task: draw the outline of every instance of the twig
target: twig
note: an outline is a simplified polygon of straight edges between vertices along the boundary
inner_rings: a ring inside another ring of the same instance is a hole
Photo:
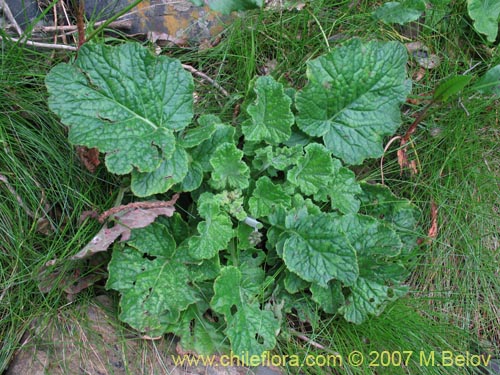
[[[462,101],[460,97],[459,96],[458,102],[460,106],[464,111],[466,113],[467,117],[470,117],[470,113],[469,112]]]
[[[57,49],[73,51],[77,51],[77,47],[69,45],[57,44],[44,43],[31,41],[32,40],[22,40],[19,38],[9,38],[14,42],[20,42],[26,44],[26,45],[35,47],[53,49]],[[5,39],[1,36],[0,35],[0,40],[4,40]]]
[[[418,115],[405,134],[402,138],[402,143],[407,143],[411,135],[415,132],[417,127],[419,123],[423,120],[431,106],[435,103],[434,100],[431,100]]]
[[[392,138],[391,138],[387,144],[384,148],[383,154],[380,161],[381,180],[382,185],[384,185],[384,177],[383,166],[384,156],[388,149],[394,141],[395,141],[402,138],[401,136],[396,136]]]
[[[208,82],[221,92],[224,96],[229,97],[230,95],[223,87],[214,80],[208,76],[204,73],[199,71],[190,65],[182,64],[182,67],[190,72],[195,75],[207,81]]]
[[[300,339],[306,342],[312,346],[329,353],[335,355],[340,356],[340,353],[333,351],[329,349],[317,342],[311,339],[305,335],[291,328],[290,327],[290,332],[295,336]]]
[[[56,4],[53,9],[54,23],[54,25],[58,26],[58,19],[57,4]],[[67,44],[66,35],[63,33],[61,36],[62,42],[65,44]],[[54,43],[57,43],[58,35],[56,35],[58,34],[54,35]]]
[[[77,25],[65,25],[63,26],[46,26],[36,27],[33,31],[46,32],[69,31],[77,31]],[[124,29],[126,30],[132,28],[132,21],[128,20],[119,20],[108,24],[108,28]],[[98,26],[104,23],[104,21],[99,21],[92,26]]]
[[[64,14],[65,20],[66,18],[67,25],[68,25],[72,26],[68,14],[66,10],[65,3],[66,2],[62,1],[60,2],[60,6]],[[77,38],[74,36],[76,35],[72,35],[73,40],[76,45],[77,42]]]
[[[104,212],[99,216],[98,221],[102,223],[106,220],[109,216],[114,215],[122,211],[133,209],[139,209],[143,208],[147,209],[165,207],[172,207],[176,202],[179,197],[179,194],[175,194],[170,201],[154,201],[138,202],[134,202],[124,205],[117,206],[110,209]]]
[[[19,36],[23,36],[23,32],[12,13],[6,1],[4,0],[0,0],[0,4],[3,9],[3,11],[5,15],[9,21],[14,27]]]
[[[76,15],[78,31],[78,48],[79,48],[85,43],[86,39],[85,33],[84,18],[84,2],[85,1],[81,0],[78,2],[77,17]]]
[[[29,217],[34,218],[34,214],[33,213],[24,203],[22,199],[18,194],[15,189],[11,186],[6,176],[0,174],[0,181],[4,183],[7,188],[10,192],[16,199],[19,205],[26,213]]]

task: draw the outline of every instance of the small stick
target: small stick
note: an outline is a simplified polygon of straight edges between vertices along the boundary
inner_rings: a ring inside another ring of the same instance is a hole
[[[317,342],[311,339],[305,335],[295,330],[290,328],[291,333],[298,338],[310,344],[310,345],[319,349],[327,352],[334,355],[340,356],[340,353],[333,351],[329,349]]]
[[[58,20],[57,3],[53,8],[54,21],[54,25],[58,26]],[[67,42],[65,34],[62,34],[61,38],[64,44],[67,44]],[[58,35],[54,35],[54,41],[55,45],[57,43]]]
[[[5,0],[0,0],[0,4],[3,9],[3,11],[5,15],[9,21],[14,27],[19,36],[22,36],[23,32],[13,15],[8,5]]]
[[[138,202],[134,202],[124,205],[117,206],[110,209],[104,212],[98,217],[98,222],[103,223],[109,216],[114,215],[122,211],[133,209],[142,209],[140,208],[148,209],[166,207],[172,207],[176,202],[179,197],[179,194],[175,194],[170,201],[154,201]]]
[[[405,134],[402,138],[402,144],[403,144],[407,143],[411,135],[415,132],[418,125],[424,118],[426,116],[427,112],[434,103],[434,100],[431,100],[418,115]]]
[[[78,37],[78,48],[80,48],[85,42],[86,41],[84,21],[84,1],[80,0],[78,3],[77,17]]]
[[[53,49],[57,49],[73,51],[77,51],[77,47],[69,45],[55,44],[36,42],[29,40],[22,40],[22,42],[20,38],[9,38],[14,42],[20,42],[30,46],[44,48]],[[0,37],[0,41],[5,39],[1,35]]]
[[[62,26],[44,26],[38,27],[33,30],[37,31],[47,32],[68,31],[77,31],[77,25],[64,25]],[[121,20],[110,23],[108,26],[109,28],[122,29],[126,30],[132,28],[132,22],[129,20]],[[94,26],[98,26],[105,22],[103,21],[99,21],[94,24]]]
[[[11,186],[6,176],[0,174],[0,181],[4,183],[10,192],[16,199],[19,205],[26,213],[29,217],[34,218],[34,214],[33,213],[24,203],[22,199],[17,193],[15,189]]]
[[[396,136],[392,138],[391,138],[387,144],[384,149],[383,154],[380,161],[381,181],[382,185],[384,185],[384,177],[383,166],[384,156],[391,144],[395,141],[402,138],[401,136]]]
[[[68,14],[66,10],[64,1],[61,1],[60,4],[60,6],[64,14],[66,21],[68,25],[71,25],[70,18],[69,20]],[[74,43],[77,43],[77,40],[75,36],[73,35],[72,35]]]
[[[223,87],[214,80],[208,76],[206,74],[199,71],[190,65],[182,64],[182,67],[190,72],[195,75],[207,81],[208,82],[221,92],[224,96],[229,97],[230,95]]]

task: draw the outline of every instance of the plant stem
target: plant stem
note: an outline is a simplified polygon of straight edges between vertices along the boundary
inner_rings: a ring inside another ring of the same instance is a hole
[[[424,108],[419,114],[417,117],[408,129],[404,136],[403,137],[401,143],[403,144],[407,143],[410,137],[415,131],[418,125],[425,117],[427,113],[430,108],[435,102],[434,100],[431,100]]]
[[[230,252],[232,262],[234,267],[238,267],[239,262],[238,261],[238,256],[236,253],[237,250],[235,245],[234,242],[235,241],[230,241],[228,245],[228,249]]]

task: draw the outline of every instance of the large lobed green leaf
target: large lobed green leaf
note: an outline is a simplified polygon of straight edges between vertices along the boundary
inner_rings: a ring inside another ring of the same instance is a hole
[[[365,43],[355,39],[328,54],[308,63],[307,74],[309,81],[308,85],[296,94],[296,105],[299,111],[297,122],[300,129],[311,136],[322,137],[326,146],[331,152],[349,164],[359,164],[366,158],[378,157],[382,155],[382,137],[393,134],[400,124],[400,107],[412,87],[406,76],[406,68],[407,54],[405,48],[398,42],[379,42],[373,41]]]
[[[131,188],[136,196],[143,197],[165,192],[178,183],[182,182],[188,173],[188,155],[184,149],[178,145],[176,145],[172,155],[168,158],[163,160],[157,169],[151,172],[144,172],[132,171],[132,175]]]
[[[324,146],[317,143],[312,143],[305,147],[305,157],[299,159],[296,166],[287,172],[288,181],[295,185],[297,185],[304,194],[309,195],[315,194],[321,189],[326,189],[334,174],[333,163],[331,152],[324,147]]]
[[[228,243],[234,235],[231,219],[226,213],[222,212],[218,202],[214,198],[213,194],[206,192],[199,197],[198,203],[198,212],[205,220],[198,223],[197,228],[199,235],[191,236],[188,241],[189,249],[189,254],[195,259],[209,259],[214,257],[221,250],[227,247]]]
[[[231,346],[234,353],[238,355],[245,353],[252,355],[261,355],[262,352],[274,348],[276,341],[276,336],[279,331],[279,323],[272,312],[261,309],[254,293],[252,289],[248,289],[247,282],[244,282],[243,275],[239,268],[229,266],[222,269],[220,276],[215,281],[214,288],[215,294],[210,304],[213,310],[224,315],[227,323],[227,327],[226,332],[231,342]]]
[[[256,218],[267,216],[271,213],[276,206],[281,206],[284,208],[290,207],[291,203],[291,199],[289,195],[285,193],[281,186],[273,184],[267,176],[263,176],[256,183],[256,189],[253,191],[252,196],[249,200],[249,205],[250,213]]]
[[[166,227],[160,224],[153,223],[149,226],[132,232],[133,236],[124,249],[116,249],[108,266],[109,277],[105,288],[117,290],[121,293],[120,308],[121,306],[120,318],[137,330],[150,336],[157,336],[164,333],[169,325],[178,321],[181,311],[187,309],[189,305],[196,302],[198,298],[195,290],[188,284],[190,276],[187,267],[176,259],[175,252],[175,242]]]
[[[84,44],[79,51],[75,64],[62,63],[53,68],[46,78],[46,84],[49,94],[49,108],[60,116],[63,123],[69,127],[69,140],[74,144],[97,148],[106,154],[106,165],[111,173],[126,174],[134,170],[141,173],[155,171],[163,161],[169,159],[174,152],[175,142],[174,131],[182,130],[189,124],[193,115],[193,81],[191,75],[184,71],[179,61],[162,56],[156,58],[146,49],[135,43],[129,43],[118,46],[108,46],[100,44]]]
[[[287,140],[291,135],[291,127],[294,122],[294,116],[290,109],[292,101],[285,93],[282,85],[269,76],[264,76],[256,79],[254,86],[254,90],[257,95],[256,101],[248,106],[247,111],[252,118],[242,123],[242,131],[248,141],[265,141],[271,144],[278,144]]]
[[[424,0],[406,0],[399,2],[388,2],[377,8],[374,13],[374,17],[381,20],[386,23],[397,23],[402,25],[409,22],[417,20],[426,9],[426,4]]]
[[[489,42],[495,42],[498,32],[500,12],[500,1],[496,0],[467,0],[468,8],[468,12],[470,16],[474,21],[474,29],[478,32],[486,35]]]
[[[496,65],[487,71],[478,81],[473,87],[479,92],[483,94],[492,94],[500,97],[500,65]]]
[[[213,169],[210,182],[213,187],[221,190],[227,187],[230,188],[243,189],[249,186],[249,169],[245,162],[241,160],[243,156],[243,152],[236,147],[233,143],[224,143],[215,150],[210,160],[210,163]]]
[[[329,280],[337,279],[347,285],[354,283],[359,273],[355,249],[349,243],[346,236],[336,222],[335,217],[329,214],[322,213],[317,215],[305,216],[295,219],[296,214],[288,217],[287,231],[281,236],[285,238],[283,249],[283,258],[288,269],[307,281],[313,282],[323,287],[327,287]]]

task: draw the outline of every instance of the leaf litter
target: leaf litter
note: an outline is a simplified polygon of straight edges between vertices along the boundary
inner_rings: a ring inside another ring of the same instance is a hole
[[[175,194],[170,201],[157,201],[135,202],[115,207],[105,212],[98,217],[99,222],[103,222],[108,218],[115,223],[111,228],[106,223],[101,229],[82,250],[67,260],[61,262],[56,259],[48,261],[38,272],[37,278],[39,285],[39,290],[43,293],[49,293],[56,285],[66,293],[67,300],[73,302],[75,295],[106,277],[105,259],[93,256],[98,253],[106,251],[121,236],[120,241],[127,241],[130,237],[132,230],[146,227],[155,221],[158,216],[164,216],[171,217],[175,211],[175,204],[179,196]],[[67,265],[68,261],[80,261],[91,257],[87,267],[79,262],[73,265],[70,272],[62,265]],[[97,213],[88,211],[83,213],[85,217],[97,217]],[[90,274],[85,272],[85,267],[93,270]]]
[[[175,211],[174,205],[180,195],[176,194],[170,201],[158,201],[136,202],[125,205],[119,206],[107,211],[98,217],[100,222],[110,217],[115,222],[114,226],[110,228],[105,224],[94,238],[78,253],[71,257],[70,260],[83,259],[98,252],[106,251],[121,235],[121,241],[127,241],[130,237],[132,229],[144,228],[154,222],[158,216],[164,216],[171,217]]]

